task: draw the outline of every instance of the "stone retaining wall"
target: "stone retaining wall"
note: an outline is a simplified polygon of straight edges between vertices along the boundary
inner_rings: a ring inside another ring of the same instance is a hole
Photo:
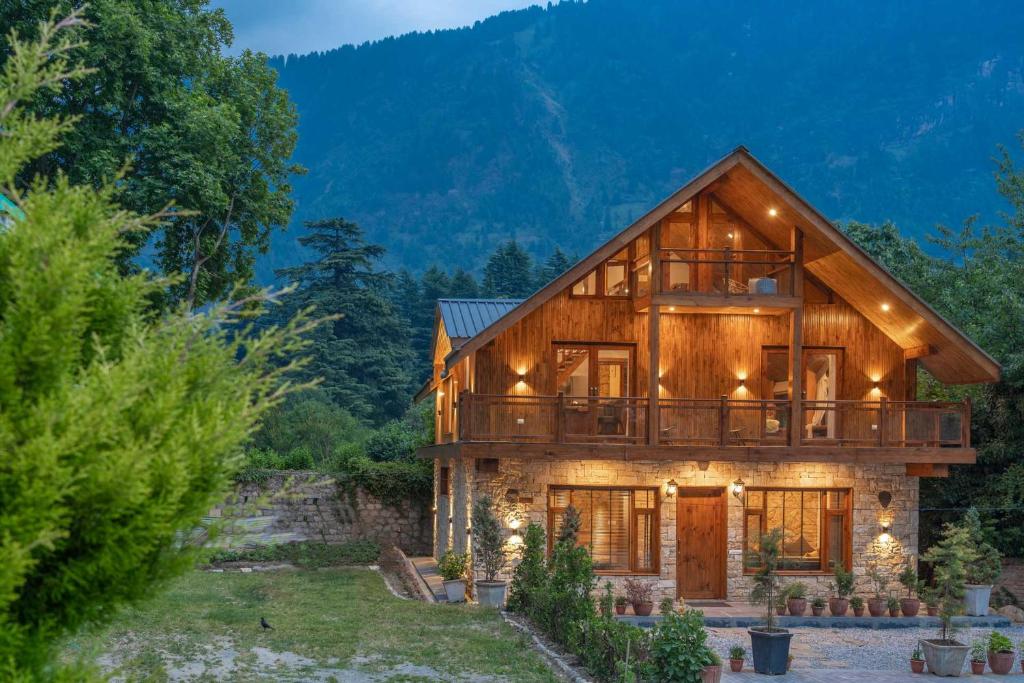
[[[1021,605],[1024,605],[1024,558],[1004,558],[1002,565],[1002,574],[996,585],[1003,587],[1011,593]]]
[[[340,487],[330,478],[315,472],[293,471],[276,473],[263,482],[240,484],[234,495],[210,512],[211,522],[220,519],[224,522],[214,545],[227,548],[243,548],[302,541],[321,542],[332,544],[365,539],[398,546],[410,554],[430,554],[432,547],[433,523],[429,505],[405,503],[398,508],[384,503],[361,489],[351,492]]]

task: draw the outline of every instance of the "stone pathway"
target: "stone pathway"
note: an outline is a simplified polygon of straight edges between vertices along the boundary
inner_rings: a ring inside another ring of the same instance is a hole
[[[422,579],[433,594],[436,602],[447,602],[447,595],[441,578],[437,570],[437,564],[433,557],[410,557],[409,559]]]
[[[752,670],[739,673],[729,672],[727,663],[721,679],[723,683],[755,683],[755,681],[767,681],[771,683],[857,683],[869,682],[876,683],[905,683],[913,681],[924,683],[958,679],[941,679],[929,674],[913,674],[909,672],[890,672],[871,670],[860,670],[848,669],[844,670],[828,669],[801,671],[792,671],[782,676],[765,677],[755,674]],[[1024,679],[1024,675],[1018,674],[1002,676],[988,673],[980,676],[965,674],[960,679],[975,683],[1000,681],[1004,683],[1021,683]]]

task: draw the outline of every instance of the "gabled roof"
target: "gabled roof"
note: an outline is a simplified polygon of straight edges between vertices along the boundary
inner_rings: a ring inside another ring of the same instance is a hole
[[[464,339],[474,337],[521,303],[523,299],[439,299],[437,305],[447,333],[451,339]]]
[[[763,223],[769,209],[775,209],[773,224],[786,232],[794,225],[804,232],[805,268],[907,351],[928,349],[928,353],[920,354],[920,361],[940,382],[961,384],[998,381],[1001,369],[997,362],[873,259],[847,236],[741,146],[706,169],[642,217],[550,283],[485,327],[449,355],[445,364],[449,369],[625,247],[638,236],[702,191],[710,188],[749,224]]]

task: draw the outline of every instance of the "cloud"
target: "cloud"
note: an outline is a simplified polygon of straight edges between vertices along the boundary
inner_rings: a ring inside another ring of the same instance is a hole
[[[235,53],[247,48],[273,54],[304,53],[329,50],[345,44],[362,42],[410,32],[464,26],[506,10],[537,4],[536,0],[213,0],[210,6],[223,8],[235,28],[235,42],[230,52]]]

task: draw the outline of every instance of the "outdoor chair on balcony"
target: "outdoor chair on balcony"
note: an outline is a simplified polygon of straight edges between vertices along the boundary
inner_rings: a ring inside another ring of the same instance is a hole
[[[624,433],[623,424],[623,418],[624,404],[620,401],[607,403],[602,405],[597,419],[598,423],[598,433],[601,435],[619,435]]]

